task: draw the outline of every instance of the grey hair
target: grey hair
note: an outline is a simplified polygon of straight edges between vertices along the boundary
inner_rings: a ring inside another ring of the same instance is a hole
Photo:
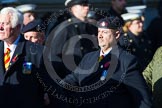
[[[23,16],[21,12],[20,12],[16,9],[12,7],[7,7],[3,8],[0,12],[0,14],[8,14],[10,16],[10,20],[11,22],[12,28],[14,28],[19,24],[20,24],[22,29],[23,24]]]

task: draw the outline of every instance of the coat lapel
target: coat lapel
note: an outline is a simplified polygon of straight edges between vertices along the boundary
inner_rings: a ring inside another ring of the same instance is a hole
[[[98,79],[100,79],[102,70],[100,73],[100,70],[97,70],[101,67],[99,67],[99,62],[98,59],[100,55],[100,50],[96,51],[98,52],[91,54],[93,55],[89,55],[90,59],[91,57],[92,63],[88,63],[88,64],[92,65],[93,63],[98,62],[98,63],[96,63],[95,68],[97,68],[93,70],[96,70],[94,71],[90,74],[85,74],[84,78],[83,78],[79,81],[79,85],[83,86],[84,85],[88,85],[93,83],[99,81]],[[110,57],[111,55],[110,67],[108,69],[109,71],[106,77],[106,81],[107,81],[111,78],[114,73],[116,69],[118,64],[118,60],[120,52],[120,48],[119,48],[116,46],[114,46],[110,53],[111,54]],[[109,59],[106,57],[102,60],[106,61]],[[87,64],[87,63],[83,63],[86,64]]]
[[[93,75],[94,77],[94,74],[97,74],[97,70],[99,65],[98,59],[100,55],[100,50],[97,51],[93,52],[95,53],[89,53],[88,58],[87,56],[86,60],[82,60],[85,62],[81,62],[81,69],[88,69],[88,70],[86,73],[84,70],[85,74],[81,74],[83,73],[83,70],[79,71],[80,73],[78,77],[80,78],[78,78],[79,82],[80,87],[81,86],[87,83],[89,83],[89,79],[87,79],[91,77],[91,79]]]
[[[25,43],[24,39],[22,38],[20,38],[19,42],[12,57],[11,59],[9,68],[8,69],[6,73],[5,71],[5,77],[9,76],[14,72],[13,67],[18,63],[21,58],[22,54],[23,56],[23,51]]]

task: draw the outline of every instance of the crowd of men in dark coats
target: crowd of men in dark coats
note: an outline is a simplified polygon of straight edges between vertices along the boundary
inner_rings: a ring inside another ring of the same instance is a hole
[[[129,12],[126,8],[126,0],[111,0],[111,7],[107,10],[90,10],[90,2],[87,0],[66,0],[65,5],[66,9],[59,15],[52,20],[48,21],[46,25],[42,19],[37,20],[32,12],[37,6],[32,4],[19,6],[15,8],[11,7],[4,7],[0,12],[0,108],[7,108],[13,107],[18,108],[69,108],[86,108],[91,107],[96,108],[100,107],[105,108],[153,108],[151,91],[149,88],[142,74],[143,71],[147,66],[151,60],[157,48],[161,46],[160,39],[156,40],[153,36],[152,30],[149,26],[148,32],[143,30],[143,12],[146,7],[139,9],[134,9],[139,12]],[[4,61],[6,48],[10,49],[9,57],[8,61]],[[9,66],[5,67],[5,62],[9,63]],[[156,21],[151,23],[156,25]]]

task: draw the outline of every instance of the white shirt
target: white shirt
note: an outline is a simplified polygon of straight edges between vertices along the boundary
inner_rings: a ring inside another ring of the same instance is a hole
[[[8,46],[6,42],[4,40],[4,54],[7,47],[8,48],[11,50],[10,55],[10,61],[12,57],[17,46],[20,39],[20,36],[18,36],[18,37],[14,42],[12,45]]]
[[[105,52],[104,53],[101,49],[100,52],[100,56],[103,55],[104,57],[108,54],[109,54],[112,49],[111,47],[110,49]]]

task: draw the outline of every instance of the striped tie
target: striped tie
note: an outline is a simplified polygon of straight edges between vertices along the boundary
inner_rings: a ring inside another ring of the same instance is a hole
[[[5,70],[7,70],[9,66],[10,60],[10,51],[11,51],[8,47],[5,51],[4,56],[4,60]]]

